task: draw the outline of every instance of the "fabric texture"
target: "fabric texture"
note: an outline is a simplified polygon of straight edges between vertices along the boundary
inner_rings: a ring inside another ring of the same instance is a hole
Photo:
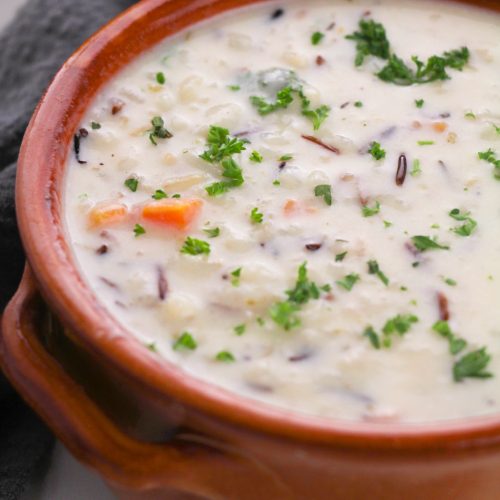
[[[30,0],[19,12],[14,20],[0,36],[0,235],[0,262],[2,278],[0,282],[0,307],[2,311],[17,287],[24,267],[24,257],[17,230],[14,203],[14,194],[16,162],[22,138],[34,108],[51,79],[61,65],[81,43],[106,22],[123,10],[133,4],[136,0]],[[47,460],[53,440],[50,432],[10,388],[4,378],[0,374],[0,500],[15,500],[22,494],[32,472],[42,460]]]

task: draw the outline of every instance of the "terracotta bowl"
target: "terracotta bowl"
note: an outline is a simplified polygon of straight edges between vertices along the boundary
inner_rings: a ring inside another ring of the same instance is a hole
[[[500,498],[500,415],[417,426],[388,423],[346,422],[309,417],[276,409],[238,396],[186,375],[175,366],[158,359],[131,336],[106,312],[83,281],[73,261],[62,223],[61,191],[66,157],[71,147],[72,138],[87,107],[102,85],[126,64],[159,41],[196,22],[226,10],[252,3],[256,0],[143,0],[98,32],[69,59],[56,76],[39,105],[26,132],[18,165],[17,198],[18,220],[29,264],[19,290],[4,313],[0,346],[0,357],[5,373],[26,400],[79,460],[100,472],[123,498],[293,499],[360,499],[491,500]],[[484,0],[471,2],[500,12],[499,0]]]

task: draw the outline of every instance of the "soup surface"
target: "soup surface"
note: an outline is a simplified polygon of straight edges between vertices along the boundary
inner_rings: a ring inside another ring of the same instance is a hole
[[[111,314],[148,349],[194,376],[238,394],[293,411],[339,419],[420,422],[500,412],[500,16],[459,4],[421,1],[320,1],[268,3],[216,18],[169,39],[131,64],[100,92],[82,122],[68,160],[65,194],[66,227],[82,275]]]

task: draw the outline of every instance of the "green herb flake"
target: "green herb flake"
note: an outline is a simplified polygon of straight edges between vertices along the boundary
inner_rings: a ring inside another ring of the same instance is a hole
[[[493,375],[485,370],[491,359],[491,356],[486,352],[486,346],[475,351],[473,351],[465,355],[456,362],[453,367],[453,376],[455,381],[459,382],[466,378],[489,378]]]
[[[457,281],[451,278],[443,278],[443,280],[447,285],[451,286],[455,286],[457,285]]]
[[[250,215],[250,219],[253,224],[258,224],[262,223],[264,218],[264,214],[260,212],[259,211],[257,207],[254,207],[251,211]]]
[[[272,184],[275,186],[280,186],[281,184],[279,180],[274,180]]]
[[[384,284],[384,285],[388,286],[389,282],[389,280],[385,274],[381,271],[379,265],[376,260],[371,260],[367,262],[368,268],[368,273],[376,275]]]
[[[323,34],[325,33],[320,32],[316,31],[318,32],[314,32],[311,36],[311,41],[312,45],[317,45],[321,42],[325,35]]]
[[[215,356],[215,360],[218,361],[228,363],[236,361],[234,356],[231,352],[227,351],[221,351]]]
[[[203,254],[210,255],[210,243],[191,237],[187,237],[181,249],[181,253],[190,255],[194,256]]]
[[[429,140],[420,140],[416,143],[420,146],[425,146],[434,145],[435,143],[435,141]]]
[[[335,255],[335,261],[338,262],[342,262],[347,254],[349,252],[345,251],[341,253]]]
[[[385,324],[382,330],[384,335],[383,343],[385,347],[390,347],[392,344],[392,340],[391,338],[393,334],[397,334],[400,336],[402,336],[408,332],[413,324],[418,322],[418,318],[414,315],[410,314],[402,315],[398,314],[398,315],[388,320]]]
[[[498,126],[494,124],[492,124],[493,128],[495,129],[496,133],[500,135],[500,126]]]
[[[228,89],[232,91],[236,91],[235,92],[240,90],[241,89],[240,85],[228,85]]]
[[[193,337],[190,333],[186,331],[177,339],[173,345],[173,349],[177,351],[180,350],[195,350],[197,347],[197,343]]]
[[[139,237],[141,235],[145,234],[146,232],[145,228],[141,225],[139,224],[135,224],[133,232],[134,232],[135,236],[135,237]]]
[[[159,189],[155,191],[155,192],[152,196],[152,198],[156,200],[160,200],[168,197],[167,193],[164,191],[160,189]]]
[[[368,151],[368,153],[370,153],[374,159],[378,161],[386,157],[386,152],[383,148],[382,150],[380,143],[379,143],[375,141],[373,142],[372,142],[370,147]]]
[[[467,343],[465,340],[458,337],[453,333],[447,321],[439,320],[432,327],[433,330],[444,338],[448,339],[449,345],[449,350],[452,355],[456,355],[457,354],[467,347]]]
[[[440,249],[445,250],[449,250],[449,246],[441,244],[434,239],[429,238],[431,237],[421,235],[417,235],[412,237],[411,239],[416,249],[422,252],[429,250],[435,250]]]
[[[359,101],[355,101],[354,106],[358,108],[364,107],[363,106],[363,102]]]
[[[165,125],[163,118],[159,116],[155,116],[151,121],[153,128],[148,130],[149,134],[149,139],[153,145],[157,146],[157,139],[167,139],[173,137],[173,134],[166,129],[164,125]]]
[[[156,353],[158,352],[157,347],[155,342],[152,342],[144,344],[146,348],[152,352]]]
[[[227,159],[223,159],[221,164],[223,169],[222,176],[229,180],[217,182],[205,187],[205,189],[209,196],[217,196],[222,194],[235,187],[241,186],[244,182],[242,170],[236,162],[231,158]]]
[[[475,120],[476,119],[476,115],[472,112],[466,112],[464,116],[469,119]]]
[[[354,285],[360,280],[360,276],[358,274],[352,273],[347,275],[342,279],[336,281],[336,284],[341,287],[348,291],[351,291]]]
[[[412,164],[412,168],[410,172],[410,175],[414,177],[415,177],[421,174],[422,170],[421,169],[420,160],[418,159],[414,159]]]
[[[163,85],[165,84],[166,80],[165,76],[163,72],[159,72],[157,73],[156,74],[156,80],[158,84]]]
[[[250,155],[249,158],[250,161],[257,163],[262,163],[263,159],[263,157],[259,152],[254,150]]]
[[[244,324],[240,324],[234,327],[234,333],[239,336],[243,335],[245,333],[246,329],[246,325]]]
[[[417,99],[416,101],[415,99],[415,104],[417,108],[422,108],[424,105],[424,99]]]
[[[298,270],[298,275],[295,288],[293,289],[285,291],[288,296],[288,301],[298,304],[305,304],[311,299],[319,299],[320,293],[317,284],[308,280],[307,263],[305,262],[301,264]]]
[[[283,301],[273,304],[269,309],[269,314],[271,318],[274,322],[288,331],[301,325],[300,319],[296,314],[299,310],[299,306],[292,302],[287,301]]]
[[[365,57],[372,55],[376,56],[382,59],[388,59],[390,54],[390,46],[387,38],[385,29],[383,25],[372,20],[361,19],[359,22],[359,30],[351,34],[346,36],[346,39],[351,40],[356,42],[356,50],[355,65],[359,67],[363,64]]]
[[[328,206],[331,206],[333,201],[332,198],[331,185],[327,184],[323,184],[321,185],[317,185],[314,189],[314,193],[316,197],[323,197],[323,198],[325,202]]]
[[[500,159],[497,159],[496,153],[490,148],[486,151],[478,153],[478,158],[487,162],[494,166],[493,175],[495,179],[500,180]]]
[[[96,130],[101,129],[101,124],[97,122],[93,121],[92,120],[91,125],[92,130]]]
[[[256,320],[257,324],[262,327],[263,326],[265,325],[265,320],[261,317],[257,317]]]
[[[225,159],[230,158],[232,155],[240,153],[247,148],[245,146],[245,141],[239,139],[231,136],[228,129],[222,127],[211,125],[208,130],[206,149],[199,157],[210,163],[218,163]]]
[[[464,222],[464,224],[456,227],[451,230],[459,236],[467,237],[471,235],[474,231],[477,226],[477,222],[470,217],[470,212],[462,212],[457,207],[449,212],[449,216],[458,221]]]
[[[380,339],[378,334],[375,331],[372,326],[368,326],[364,331],[362,336],[367,337],[371,344],[375,349],[380,349],[381,345]]]
[[[379,213],[380,211],[380,202],[376,201],[374,206],[370,207],[366,205],[362,206],[361,210],[362,212],[363,217],[370,217],[375,215]]]
[[[215,227],[215,228],[204,229],[203,231],[207,234],[208,238],[214,238],[219,236],[220,234],[220,229],[219,227]]]
[[[139,183],[138,179],[133,177],[129,177],[131,178],[127,178],[124,182],[124,185],[131,191],[136,193]]]
[[[231,276],[232,276],[231,280],[231,284],[236,287],[239,286],[240,282],[242,268],[240,267],[231,272]]]
[[[285,161],[283,162],[289,161],[293,159],[293,156],[290,154],[285,154],[279,158],[279,161]]]
[[[392,222],[385,220],[383,220],[384,227],[387,228],[391,227],[393,224]]]

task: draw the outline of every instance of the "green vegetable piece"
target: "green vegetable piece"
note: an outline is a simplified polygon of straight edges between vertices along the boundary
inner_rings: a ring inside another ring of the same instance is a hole
[[[369,150],[368,151],[376,161],[383,159],[386,155],[386,150],[382,149],[380,143],[379,143],[375,141],[373,142],[372,142]]]
[[[362,209],[361,207],[363,217],[370,217],[375,215],[379,213],[380,211],[380,203],[376,200],[374,207],[370,207],[366,205],[362,206]]]
[[[216,228],[206,229],[202,230],[207,234],[208,238],[214,238],[219,236],[220,234],[220,228],[218,227],[214,227]]]
[[[139,237],[141,235],[145,234],[146,232],[145,228],[141,225],[136,223],[133,231],[135,235],[135,237]]]
[[[340,262],[343,261],[348,252],[346,251],[343,252],[338,254],[336,254],[335,259],[336,262]]]
[[[156,80],[158,84],[163,85],[165,84],[166,80],[165,76],[163,72],[159,72],[157,73],[156,74]]]
[[[148,131],[150,140],[153,145],[157,146],[157,142],[156,139],[163,139],[172,138],[173,134],[166,129],[164,125],[165,125],[163,118],[159,116],[155,116],[151,121],[153,128]]]
[[[263,157],[259,152],[254,150],[249,157],[250,161],[257,163],[262,163],[263,159]]]
[[[137,178],[131,177],[132,178],[127,178],[124,182],[124,184],[130,191],[135,192],[137,191],[138,186],[139,182]]]
[[[232,91],[239,91],[241,89],[240,85],[228,85],[228,89]]]
[[[263,222],[264,217],[263,213],[259,212],[258,208],[256,207],[254,207],[251,211],[250,215],[250,219],[252,223],[257,224],[259,224]]]
[[[314,193],[316,197],[323,197],[323,198],[325,202],[328,206],[331,206],[333,201],[332,198],[331,185],[327,184],[323,184],[321,185],[317,185],[314,189]]]
[[[355,107],[359,108],[363,107],[363,102],[359,101],[356,101],[354,104]]]
[[[432,327],[432,329],[443,337],[447,339],[449,343],[449,349],[451,354],[455,355],[462,351],[467,345],[467,343],[465,340],[458,337],[454,334],[449,326],[448,322],[443,320],[438,320]]]
[[[101,124],[97,122],[92,121],[91,124],[91,126],[92,130],[96,130],[101,129]]]
[[[164,190],[159,189],[155,191],[155,192],[152,196],[153,199],[158,200],[163,199],[168,197],[168,196]]]
[[[455,381],[459,382],[466,378],[491,378],[493,375],[485,370],[491,359],[491,356],[486,352],[486,346],[475,351],[473,351],[465,355],[456,362],[453,367],[453,376]]]
[[[422,171],[421,168],[419,159],[414,159],[412,165],[412,170],[410,171],[410,175],[414,177],[420,175]]]
[[[297,304],[304,304],[313,299],[319,299],[320,293],[317,284],[308,279],[307,263],[305,262],[301,264],[298,270],[298,275],[295,288],[291,290],[287,290],[288,300]]]
[[[474,231],[477,226],[477,222],[469,217],[470,212],[466,212],[462,213],[457,207],[449,212],[449,216],[456,220],[466,222],[462,225],[456,227],[452,229],[456,234],[460,236],[467,237],[471,235]]]
[[[181,253],[190,255],[194,256],[203,254],[210,255],[210,245],[208,242],[190,237],[187,237],[181,249]]]
[[[363,336],[367,337],[371,344],[375,349],[380,349],[381,345],[380,339],[378,334],[375,331],[372,326],[368,326],[363,333]]]
[[[240,324],[234,327],[234,331],[236,335],[240,336],[244,334],[246,329],[246,325],[244,324]]]
[[[379,265],[376,260],[371,260],[367,262],[368,266],[368,270],[369,274],[375,274],[387,287],[389,283],[389,280],[385,274],[380,270]]]
[[[193,337],[190,333],[186,331],[177,339],[173,345],[173,350],[195,350],[197,347],[197,343]]]
[[[296,314],[299,310],[299,306],[292,302],[284,301],[273,304],[269,309],[269,314],[272,320],[286,330],[298,327],[301,323],[300,319]]]
[[[227,363],[236,361],[234,356],[231,352],[227,351],[220,351],[215,357],[216,360],[221,362],[225,362]]]
[[[316,31],[318,32],[314,32],[311,36],[311,41],[312,45],[317,45],[321,42],[325,35],[323,34],[325,33],[320,32]]]
[[[341,287],[348,291],[351,291],[354,285],[360,280],[360,276],[358,274],[352,273],[347,275],[341,280],[336,280],[336,284]]]
[[[420,140],[416,142],[419,146],[423,146],[434,145],[435,143],[435,141],[429,140]]]
[[[359,30],[351,34],[346,36],[346,39],[352,40],[356,42],[356,52],[355,65],[359,67],[363,64],[365,57],[369,55],[373,55],[383,59],[388,59],[390,52],[390,46],[386,36],[386,32],[383,25],[372,20],[361,19],[359,22]]]
[[[411,239],[416,249],[422,252],[429,250],[435,250],[440,249],[445,250],[449,250],[449,246],[443,245],[438,242],[434,239],[429,238],[431,237],[421,235],[417,235],[412,237]]]
[[[385,347],[390,347],[392,344],[392,335],[397,333],[400,336],[402,336],[408,332],[413,324],[418,322],[418,318],[414,315],[409,314],[405,315],[399,315],[398,315],[388,320],[385,324],[382,331],[383,331],[384,337],[383,343]]]
[[[207,136],[207,150],[200,155],[200,158],[210,163],[219,163],[235,154],[241,153],[245,148],[245,141],[230,136],[229,130],[219,126],[211,125]]]
[[[231,277],[231,284],[236,287],[239,286],[242,268],[241,267],[231,272],[232,279]]]
[[[417,108],[422,108],[424,105],[424,99],[417,99],[419,100],[415,100],[415,104]]]

